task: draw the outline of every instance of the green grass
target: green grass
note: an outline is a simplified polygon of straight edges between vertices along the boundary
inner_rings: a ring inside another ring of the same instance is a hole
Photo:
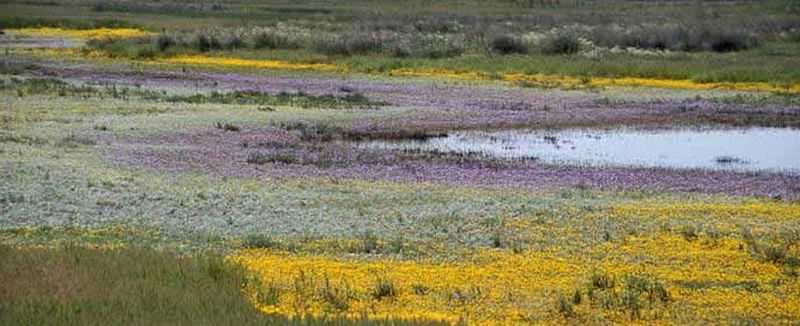
[[[800,42],[769,41],[759,47],[743,51],[727,53],[701,52],[675,52],[667,54],[656,54],[604,53],[597,57],[582,54],[564,55],[551,55],[539,53],[500,55],[480,51],[448,58],[404,57],[395,57],[390,54],[325,55],[308,48],[268,50],[249,49],[219,50],[202,53],[188,47],[173,47],[158,53],[153,42],[145,40],[116,40],[92,45],[112,56],[130,59],[143,59],[188,54],[202,54],[212,56],[251,59],[280,60],[299,63],[331,63],[345,68],[352,73],[384,74],[394,69],[467,71],[483,73],[489,76],[508,73],[543,74],[598,77],[634,77],[694,80],[700,82],[766,82],[779,84],[800,82]]]
[[[0,325],[34,325],[57,324],[65,325],[130,324],[148,325],[159,324],[262,324],[269,320],[252,308],[241,291],[241,286],[249,281],[241,268],[225,264],[223,259],[212,254],[176,257],[172,254],[143,249],[96,250],[67,245],[51,249],[18,249],[5,246],[0,247],[0,274],[3,280],[0,284]]]
[[[606,54],[601,59],[579,55],[557,55],[531,54],[509,55],[475,54],[443,59],[417,58],[400,58],[377,54],[346,56],[328,56],[311,52],[307,49],[263,51],[252,50],[216,51],[206,54],[213,56],[238,57],[252,59],[280,60],[303,63],[330,63],[347,68],[352,73],[383,74],[395,69],[469,71],[482,73],[489,76],[507,73],[548,74],[572,76],[615,77],[619,76],[694,80],[701,82],[748,82],[795,83],[800,82],[800,42],[769,42],[759,48],[733,53],[676,53],[669,55]]]
[[[736,53],[704,53],[676,54],[668,56],[647,56],[623,54],[610,55],[599,58],[593,58],[580,55],[542,55],[538,54],[501,56],[493,55],[478,55],[441,59],[409,58],[396,58],[372,55],[333,59],[353,71],[371,73],[381,73],[400,68],[482,72],[488,75],[504,73],[539,73],[560,75],[605,77],[624,76],[677,79],[688,79],[707,82],[731,81],[764,82],[786,83],[784,82],[800,82],[800,43],[776,43],[765,44],[762,48]]]

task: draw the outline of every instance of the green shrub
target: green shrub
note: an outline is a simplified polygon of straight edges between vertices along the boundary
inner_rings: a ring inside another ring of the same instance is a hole
[[[725,30],[716,30],[708,36],[706,41],[709,45],[710,49],[716,52],[732,52],[745,50],[759,45],[759,41],[756,37],[751,37],[742,32]]]
[[[253,47],[259,49],[296,49],[301,47],[301,43],[297,40],[290,37],[273,31],[263,32],[256,35],[253,40]]]
[[[580,51],[580,41],[578,37],[572,34],[562,33],[548,36],[540,45],[542,53],[547,54],[559,55],[574,54]]]
[[[214,36],[210,36],[201,33],[201,34],[197,35],[193,43],[193,47],[201,52],[205,52],[215,50],[219,50],[223,48],[221,42]]]
[[[492,50],[498,53],[503,54],[514,54],[525,53],[527,52],[527,48],[524,42],[520,37],[513,35],[507,34],[503,34],[495,37],[492,41]]]
[[[247,163],[260,165],[264,164],[273,163],[277,163],[290,164],[296,161],[294,154],[290,152],[282,152],[280,153],[253,153],[249,155],[246,161]]]

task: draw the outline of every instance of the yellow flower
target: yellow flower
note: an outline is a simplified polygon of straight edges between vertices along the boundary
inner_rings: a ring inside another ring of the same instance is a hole
[[[230,257],[229,262],[243,265],[260,279],[260,286],[251,285],[246,291],[253,304],[264,312],[300,318],[305,315],[334,315],[355,318],[366,312],[371,318],[394,318],[434,320],[455,323],[460,320],[479,325],[510,325],[529,322],[536,323],[633,323],[662,324],[703,321],[708,323],[749,319],[764,323],[783,323],[800,320],[800,280],[785,276],[779,265],[754,259],[738,238],[727,237],[713,241],[704,237],[690,242],[678,235],[639,236],[630,236],[618,242],[598,245],[587,255],[556,255],[530,251],[519,253],[496,249],[478,249],[471,255],[452,260],[404,260],[366,256],[336,256],[316,254],[309,255],[258,249],[241,251]],[[664,282],[669,299],[654,303],[642,302],[640,320],[632,320],[626,306],[616,302],[616,308],[604,308],[600,297],[589,298],[590,278],[598,270],[616,280],[610,291],[621,301],[629,286],[625,276],[634,275]],[[567,296],[571,302],[576,289],[582,294],[584,303],[574,303],[574,315],[567,319],[556,310],[556,298]]]
[[[582,77],[555,75],[509,73],[498,75],[498,79],[514,84],[524,83],[541,87],[560,87],[569,88],[592,87],[632,87],[639,86],[659,88],[689,89],[698,90],[712,90],[717,89],[742,91],[800,93],[800,84],[779,85],[774,83],[756,82],[698,82],[689,80],[630,77]],[[390,71],[389,75],[458,79],[481,81],[489,79],[486,74],[477,72],[445,70],[416,70],[404,68]]]
[[[337,67],[333,65],[320,63],[312,63],[308,64],[302,63],[296,63],[274,60],[259,60],[204,56],[200,55],[187,55],[160,59],[157,61],[168,63],[178,63],[198,65],[214,65],[238,67],[260,68],[273,69],[300,70],[331,71],[337,70]]]
[[[142,30],[129,28],[105,28],[80,30],[44,27],[42,28],[27,28],[6,30],[9,34],[13,34],[27,36],[67,37],[85,39],[110,37],[119,38],[141,37],[150,35],[150,33]]]

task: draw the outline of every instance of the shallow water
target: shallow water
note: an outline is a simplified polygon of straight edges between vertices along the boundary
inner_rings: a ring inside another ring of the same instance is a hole
[[[747,128],[725,128],[697,127],[693,128],[648,130],[626,128],[620,129],[517,130],[495,131],[474,131],[454,132],[445,137],[421,140],[383,141],[364,142],[358,146],[376,149],[411,150],[482,155],[503,158],[538,158],[541,162],[572,165],[664,167],[675,168],[694,168],[722,170],[790,172],[795,173],[800,172],[800,129],[755,127]]]

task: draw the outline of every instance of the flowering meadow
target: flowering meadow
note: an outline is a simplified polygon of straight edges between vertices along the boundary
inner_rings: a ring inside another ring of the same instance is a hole
[[[552,324],[722,324],[793,325],[800,322],[800,172],[793,163],[780,169],[744,169],[746,152],[718,156],[704,168],[551,159],[534,155],[501,156],[491,153],[526,149],[492,132],[537,132],[533,140],[555,152],[574,153],[581,140],[560,139],[557,131],[582,130],[595,141],[620,130],[640,131],[644,140],[657,131],[687,130],[691,141],[713,150],[725,144],[703,142],[704,131],[721,130],[745,134],[749,127],[796,132],[800,129],[798,9],[790,0],[761,4],[588,2],[584,1],[499,1],[490,11],[484,2],[442,0],[400,7],[388,0],[370,4],[349,0],[344,4],[230,2],[202,3],[59,0],[0,3],[0,290],[0,324],[507,325]],[[786,140],[787,153],[771,153],[782,162],[792,162],[800,145]],[[443,138],[466,149],[413,147]],[[460,134],[486,131],[489,141],[481,146]],[[622,143],[619,150],[635,157],[637,148]],[[702,154],[688,150],[670,155],[692,158]],[[372,143],[412,145],[376,147]],[[651,139],[653,149],[666,146]]]

